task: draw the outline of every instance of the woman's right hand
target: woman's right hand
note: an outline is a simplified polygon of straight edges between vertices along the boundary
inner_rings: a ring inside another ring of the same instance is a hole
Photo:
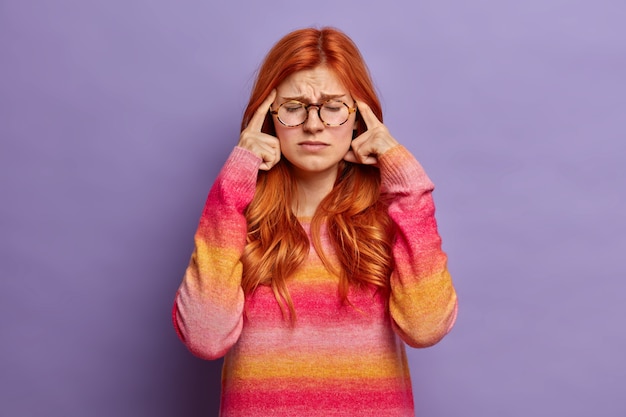
[[[276,96],[276,90],[274,89],[257,109],[253,115],[247,127],[241,133],[238,146],[247,150],[255,154],[261,158],[262,162],[259,168],[261,170],[269,170],[278,163],[281,157],[280,144],[277,137],[266,134],[261,131],[265,118],[270,107]]]

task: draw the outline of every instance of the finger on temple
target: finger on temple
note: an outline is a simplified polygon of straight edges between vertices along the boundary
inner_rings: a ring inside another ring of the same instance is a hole
[[[274,88],[270,93],[257,109],[253,115],[248,125],[249,128],[253,131],[261,131],[266,116],[271,104],[274,100],[276,96],[276,91]]]
[[[380,122],[369,106],[363,101],[358,101],[357,106],[365,123],[367,128],[370,128],[380,123]]]

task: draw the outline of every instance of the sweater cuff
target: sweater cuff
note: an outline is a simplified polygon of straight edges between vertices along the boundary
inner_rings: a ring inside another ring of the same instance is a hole
[[[221,174],[222,180],[227,181],[232,191],[247,193],[255,189],[258,172],[262,159],[255,154],[241,147],[235,147],[224,164]]]
[[[251,152],[239,147],[235,147],[229,156],[215,182],[209,197],[211,199],[211,194],[226,206],[234,206],[239,212],[243,212],[254,196],[259,167],[262,161],[260,157]]]
[[[404,193],[419,190],[424,191],[434,189],[434,185],[428,177],[423,168],[411,153],[403,145],[397,145],[378,157],[378,163],[381,173],[381,188],[384,193]]]

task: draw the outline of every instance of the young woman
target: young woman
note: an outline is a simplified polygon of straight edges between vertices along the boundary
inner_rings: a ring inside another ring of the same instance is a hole
[[[414,416],[413,397],[404,344],[423,348],[435,344],[452,329],[457,310],[457,300],[436,226],[432,196],[433,185],[415,158],[392,137],[382,122],[381,107],[363,59],[353,42],[338,29],[303,29],[288,34],[272,48],[261,67],[244,115],[240,138],[211,189],[195,237],[195,249],[174,303],[173,318],[177,333],[193,354],[210,360],[225,356],[222,380],[221,416]]]

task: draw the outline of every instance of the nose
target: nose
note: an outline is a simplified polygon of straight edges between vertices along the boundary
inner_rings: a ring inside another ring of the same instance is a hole
[[[303,125],[304,130],[310,132],[317,132],[323,130],[325,126],[319,116],[319,112],[320,108],[317,106],[310,106],[307,110],[308,112],[308,116]]]

